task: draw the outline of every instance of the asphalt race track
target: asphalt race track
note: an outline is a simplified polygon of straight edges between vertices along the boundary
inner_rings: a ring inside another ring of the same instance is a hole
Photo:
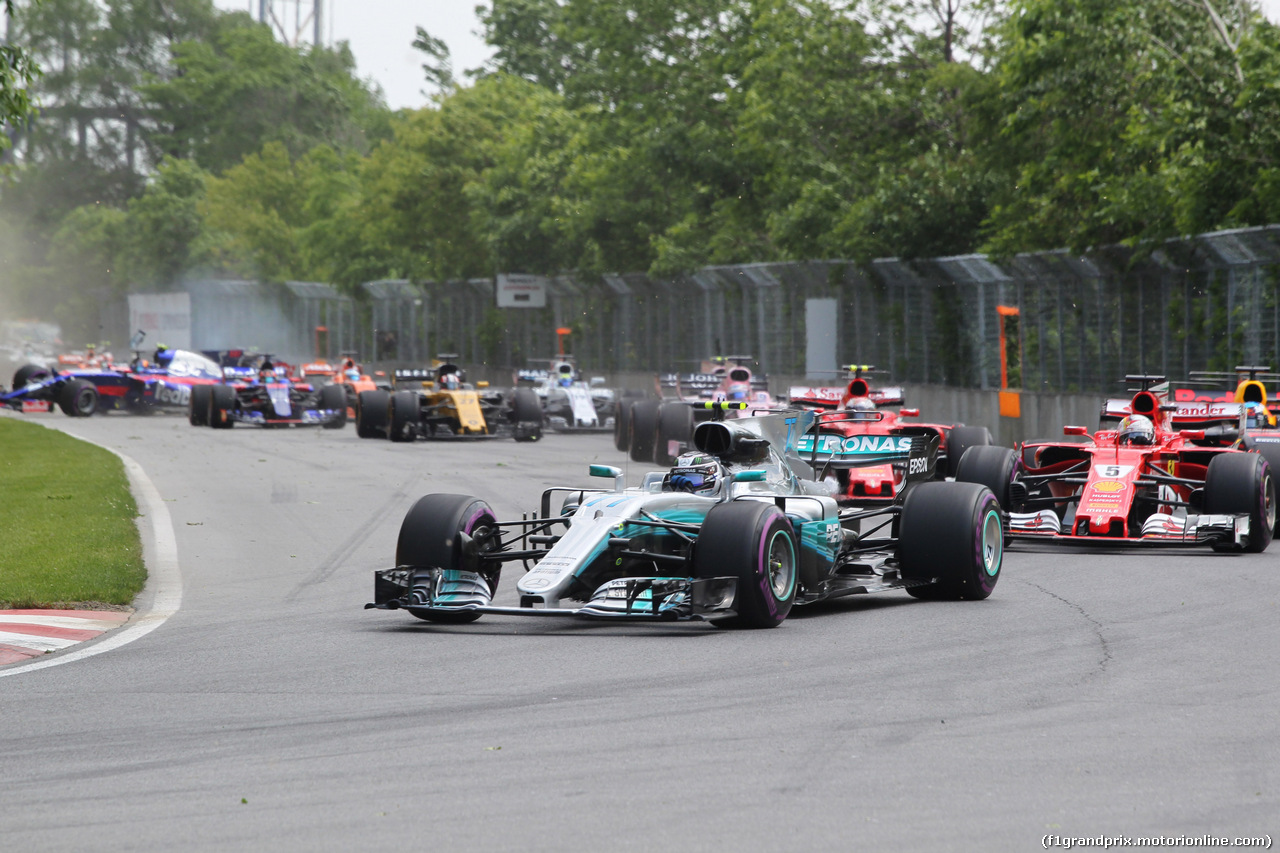
[[[171,512],[183,579],[181,610],[136,642],[93,657],[0,679],[0,752],[6,791],[0,803],[0,849],[18,851],[171,850],[355,851],[380,849],[555,851],[1031,850],[1046,836],[1280,834],[1280,544],[1263,555],[1223,556],[1206,551],[1097,553],[1014,548],[993,598],[977,603],[918,602],[901,593],[847,599],[794,614],[776,631],[728,632],[697,622],[664,627],[488,616],[469,626],[436,626],[400,613],[361,610],[372,597],[372,569],[391,565],[400,519],[415,498],[430,491],[471,493],[490,500],[500,518],[535,508],[546,485],[599,485],[585,475],[588,462],[624,464],[609,435],[549,435],[535,446],[500,441],[402,444],[357,439],[353,430],[197,430],[178,417],[109,415],[82,421],[53,414],[32,417],[128,454],[147,470]],[[497,602],[516,604],[510,565]]]

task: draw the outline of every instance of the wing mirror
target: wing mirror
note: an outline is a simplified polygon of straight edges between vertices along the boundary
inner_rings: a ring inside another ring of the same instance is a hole
[[[592,377],[589,383],[591,387],[604,387],[606,384],[606,377]]]
[[[488,388],[490,384],[488,381],[483,380],[475,382],[475,387],[479,389]]]
[[[1184,439],[1195,440],[1201,440],[1205,438],[1206,433],[1204,429],[1196,430],[1183,429],[1179,431],[1179,435]]]
[[[1086,426],[1068,425],[1063,428],[1063,434],[1069,436],[1088,436],[1088,430]]]
[[[766,471],[758,469],[752,469],[735,472],[733,478],[733,482],[764,482],[766,479]]]
[[[917,408],[903,408],[898,411],[901,417],[918,417],[921,411]]]
[[[620,492],[625,490],[625,476],[620,468],[605,465],[595,464],[589,465],[589,476],[594,477],[608,478],[611,477],[614,479],[614,490]]]

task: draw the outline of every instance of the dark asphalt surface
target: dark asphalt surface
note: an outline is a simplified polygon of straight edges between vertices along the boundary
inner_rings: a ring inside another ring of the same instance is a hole
[[[799,611],[774,631],[726,632],[698,623],[662,627],[489,617],[467,626],[433,626],[403,614],[361,610],[372,595],[372,569],[391,565],[400,519],[415,498],[430,491],[471,493],[489,500],[501,517],[534,508],[547,485],[589,485],[587,463],[623,464],[608,435],[550,435],[540,444],[437,442],[407,446],[357,439],[353,431],[195,430],[179,417],[106,416],[75,422],[59,414],[32,417],[119,450],[142,463],[173,514],[184,586],[181,610],[157,630],[126,646],[85,660],[0,679],[0,748],[7,796],[0,798],[0,849],[17,851],[212,850],[342,851],[373,849],[560,851],[1039,850],[1043,835],[1275,835],[1280,829],[1280,551],[1228,557],[1205,552],[1069,552],[1014,547],[993,598],[973,603],[918,602],[901,593],[848,599]],[[499,590],[498,602],[514,604],[513,567]]]

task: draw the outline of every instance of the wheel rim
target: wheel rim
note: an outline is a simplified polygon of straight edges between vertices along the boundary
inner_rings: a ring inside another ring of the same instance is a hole
[[[998,574],[1002,561],[1003,539],[1003,532],[999,514],[994,509],[987,512],[983,523],[981,549],[984,570],[988,576],[993,577]]]
[[[88,414],[92,414],[96,407],[94,397],[96,396],[94,391],[89,388],[83,388],[78,392],[76,402],[78,410]]]
[[[776,599],[783,600],[789,597],[795,579],[795,553],[791,540],[784,531],[776,531],[771,538],[767,554],[768,583]]]
[[[1274,531],[1276,519],[1275,492],[1274,481],[1269,471],[1264,479],[1262,492],[1263,502],[1264,518],[1268,530]]]

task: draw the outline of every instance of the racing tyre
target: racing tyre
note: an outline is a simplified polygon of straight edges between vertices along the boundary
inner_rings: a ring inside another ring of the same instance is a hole
[[[411,442],[416,438],[417,426],[420,420],[420,408],[418,398],[414,392],[398,391],[390,394],[387,410],[387,420],[389,425],[388,436],[392,442]]]
[[[35,364],[27,364],[17,369],[13,377],[13,390],[21,389],[26,386],[29,382],[42,380],[52,375],[49,369]]]
[[[661,466],[670,466],[674,464],[679,451],[672,453],[672,445],[688,447],[691,443],[693,427],[693,408],[683,403],[666,403],[661,406],[658,415],[657,435],[652,461]]]
[[[1264,440],[1260,440],[1255,436],[1247,436],[1244,442],[1244,449],[1257,452],[1267,460],[1273,472],[1280,471],[1280,432],[1277,432],[1274,438],[1269,436]]]
[[[992,437],[987,427],[978,427],[956,426],[951,429],[947,436],[947,457],[946,476],[956,477],[962,457],[968,448],[978,446],[987,446],[992,444]]]
[[[617,450],[627,452],[630,446],[630,411],[636,400],[624,398],[616,401],[614,409],[614,443]]]
[[[225,385],[210,385],[209,412],[207,419],[208,425],[215,429],[230,429],[235,425],[230,416],[231,410],[235,408],[236,400],[236,393],[232,387]]]
[[[485,502],[473,497],[453,494],[431,494],[420,498],[409,511],[402,523],[396,549],[396,565],[434,567],[450,571],[476,570],[488,585],[491,596],[496,593],[501,571],[500,563],[480,569],[467,569],[470,555],[466,554],[460,533],[472,537],[469,547],[480,553],[498,550],[501,546],[500,535],[493,512]],[[475,621],[482,614],[473,612],[435,613],[409,607],[408,611],[418,618],[433,622],[462,623]]]
[[[1016,477],[1019,462],[1017,453],[1004,447],[979,445],[971,447],[965,454],[956,470],[955,477],[957,482],[976,483],[986,486],[994,494],[1002,509],[1009,511],[1016,509],[1011,506],[1010,487]]]
[[[1276,520],[1275,487],[1271,466],[1261,454],[1249,452],[1227,452],[1215,454],[1208,467],[1204,489],[1203,510],[1205,514],[1245,514],[1249,516],[1250,534],[1244,550],[1253,553],[1263,552],[1272,540]],[[1215,550],[1231,550],[1232,546],[1224,548],[1215,546]]]
[[[989,489],[978,483],[929,482],[917,485],[905,498],[899,522],[898,560],[903,580],[919,582],[936,578],[936,583],[907,587],[907,593],[921,599],[978,600],[987,598],[994,589],[1001,571],[1003,554],[1003,533],[999,503]]]
[[[319,408],[335,410],[339,412],[337,416],[322,425],[327,429],[340,429],[346,426],[347,418],[347,395],[344,385],[328,385],[321,388],[319,398]]]
[[[188,418],[190,425],[199,427],[208,425],[211,392],[213,385],[193,385],[188,401]]]
[[[775,628],[787,617],[795,600],[798,578],[798,549],[793,526],[783,511],[773,504],[757,501],[736,501],[715,505],[707,515],[700,529],[693,549],[692,566],[694,578],[732,576],[737,578],[734,606],[737,616],[711,620],[715,626],[731,628]]]
[[[542,436],[542,422],[543,416],[542,407],[537,395],[532,389],[524,388],[518,388],[514,393],[512,416],[514,423],[514,439],[519,442],[532,442],[540,440]]]
[[[99,397],[97,389],[91,381],[80,379],[73,379],[66,382],[58,392],[58,404],[65,414],[74,417],[89,417],[99,410]]]
[[[356,417],[356,427],[357,435],[361,438],[386,438],[386,431],[390,392],[382,390],[361,391],[357,396]]]
[[[660,408],[662,404],[660,400],[643,400],[637,402],[631,407],[629,428],[630,438],[629,456],[635,462],[653,463],[654,457]]]

